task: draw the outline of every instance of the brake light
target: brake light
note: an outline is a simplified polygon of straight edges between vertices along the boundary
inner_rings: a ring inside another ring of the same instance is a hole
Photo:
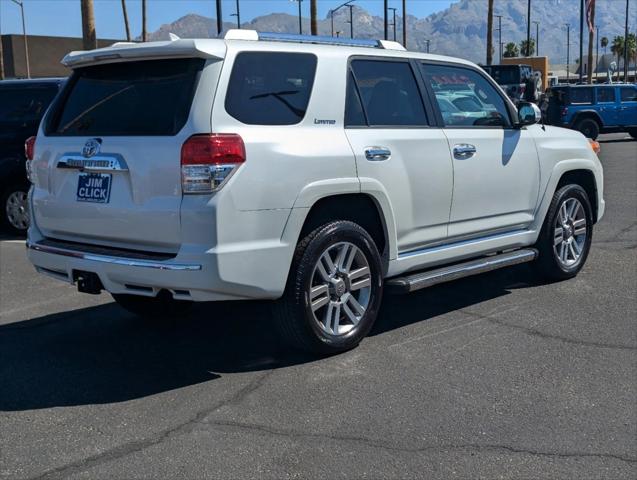
[[[241,137],[237,134],[205,134],[191,136],[182,146],[181,155],[182,192],[188,194],[208,194],[220,189],[241,164],[246,160],[245,146]]]
[[[25,165],[26,175],[27,179],[32,183],[34,183],[33,176],[32,166],[32,162],[34,158],[35,150],[35,145],[36,137],[31,135],[25,142],[25,147],[24,145],[26,161]]]
[[[30,136],[25,142],[25,155],[27,160],[33,160],[35,151],[35,145],[36,137],[34,136]]]

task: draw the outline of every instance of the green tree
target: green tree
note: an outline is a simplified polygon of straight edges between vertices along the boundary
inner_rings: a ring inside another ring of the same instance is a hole
[[[519,51],[518,47],[514,42],[510,42],[505,45],[505,50],[503,53],[503,57],[509,58],[514,57],[518,57],[520,52]]]
[[[611,51],[617,58],[617,74],[619,80],[620,70],[620,59],[623,55],[624,49],[624,36],[615,36],[612,42],[611,47]]]
[[[523,40],[520,44],[520,52],[522,56],[530,56],[534,55],[535,51],[535,39],[531,38],[529,43],[530,45],[528,49],[527,46],[527,40]]]
[[[601,38],[600,43],[602,47],[603,49],[604,47],[604,53],[607,53],[607,48],[609,43],[609,39],[605,36]]]

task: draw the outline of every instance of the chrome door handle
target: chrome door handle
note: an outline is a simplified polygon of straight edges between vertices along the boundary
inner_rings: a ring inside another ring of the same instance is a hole
[[[455,158],[460,159],[465,159],[473,157],[477,151],[475,146],[470,144],[456,144],[453,149],[453,154]]]
[[[368,161],[384,161],[390,159],[391,155],[391,151],[387,148],[383,147],[369,147],[365,149],[365,156]]]

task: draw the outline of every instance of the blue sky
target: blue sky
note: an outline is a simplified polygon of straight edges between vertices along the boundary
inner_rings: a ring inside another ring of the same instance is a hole
[[[79,36],[81,31],[80,0],[24,0],[27,32],[34,35]],[[148,29],[153,32],[162,24],[171,22],[188,13],[193,13],[213,17],[215,10],[215,0],[147,0],[148,8]],[[121,7],[121,0],[94,0],[97,32],[98,37],[116,39],[125,37]],[[298,11],[298,5],[290,0],[240,0],[242,23],[255,17],[274,12],[283,12],[296,15]],[[10,0],[0,0],[0,30],[3,34],[10,33],[21,33],[20,8]],[[452,0],[407,0],[408,13],[419,17],[423,17],[448,7]],[[127,0],[129,19],[133,37],[141,34],[141,0]],[[382,15],[383,0],[356,0],[356,4],[377,15]],[[319,17],[324,18],[329,10],[341,4],[345,0],[319,0]],[[236,21],[230,14],[235,12],[235,0],[223,0],[224,20],[229,22]],[[309,17],[309,0],[303,0],[303,15]],[[389,7],[401,8],[401,0],[389,0]]]

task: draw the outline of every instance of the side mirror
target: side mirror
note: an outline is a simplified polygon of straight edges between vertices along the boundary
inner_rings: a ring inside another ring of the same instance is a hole
[[[542,120],[542,112],[536,104],[528,102],[520,102],[518,105],[518,109],[519,125],[521,126],[530,125],[538,123]]]

